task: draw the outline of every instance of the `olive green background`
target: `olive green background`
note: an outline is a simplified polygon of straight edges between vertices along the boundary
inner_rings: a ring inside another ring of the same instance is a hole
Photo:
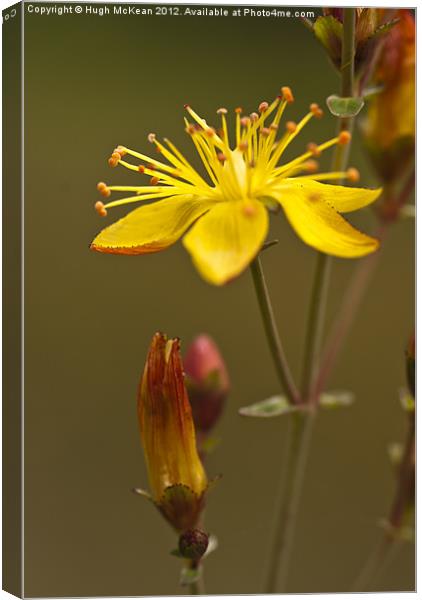
[[[183,104],[188,102],[213,123],[217,107],[255,109],[261,100],[271,100],[282,85],[291,85],[297,99],[287,116],[298,121],[311,101],[320,102],[338,90],[338,80],[322,49],[298,19],[105,16],[68,15],[43,17],[25,14],[25,596],[147,595],[184,593],[178,585],[179,561],[168,554],[175,545],[175,535],[151,505],[129,491],[134,486],[148,486],[136,419],[136,390],[151,336],[157,329],[181,338],[185,347],[195,334],[206,331],[219,343],[230,370],[232,391],[217,433],[222,442],[208,461],[208,473],[224,475],[208,502],[207,527],[219,537],[220,548],[206,563],[207,593],[261,593],[271,525],[273,502],[282,465],[286,422],[281,419],[257,421],[239,418],[237,408],[278,392],[279,388],[264,337],[249,272],[224,288],[214,288],[201,281],[180,243],[165,252],[138,258],[90,253],[89,243],[101,228],[127,212],[126,208],[111,210],[105,222],[93,211],[97,181],[120,183],[137,181],[137,174],[107,167],[107,157],[118,143],[146,152],[152,150],[145,137],[152,131],[171,138],[196,161],[183,125]],[[376,521],[387,513],[394,489],[394,476],[386,453],[389,442],[403,440],[407,420],[398,403],[398,388],[404,384],[404,348],[414,322],[414,222],[402,221],[393,228],[382,250],[381,262],[330,381],[330,388],[352,389],[357,402],[350,408],[320,414],[315,432],[293,554],[289,592],[346,592],[380,533]],[[281,241],[263,256],[278,322],[295,374],[299,376],[306,314],[315,257],[279,215],[272,218],[271,235]],[[410,590],[414,588],[413,546],[406,545],[377,583],[377,590]],[[333,317],[356,261],[335,260],[329,298],[329,319]],[[335,118],[326,114],[322,121],[309,124],[291,150],[300,153],[308,141],[328,139],[335,130]],[[363,185],[378,185],[356,137],[351,162],[361,170]],[[375,224],[370,210],[352,216],[352,221],[369,232]]]

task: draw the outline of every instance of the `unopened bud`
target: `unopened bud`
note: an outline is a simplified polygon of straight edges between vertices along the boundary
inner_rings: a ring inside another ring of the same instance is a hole
[[[198,431],[205,433],[212,429],[221,415],[229,390],[229,378],[224,361],[216,344],[208,335],[202,334],[195,338],[187,350],[184,361],[184,369],[187,376],[187,386],[195,425]]]
[[[182,533],[179,538],[179,553],[185,558],[192,560],[199,560],[205,553],[208,547],[209,537],[206,533],[199,529],[191,529]]]

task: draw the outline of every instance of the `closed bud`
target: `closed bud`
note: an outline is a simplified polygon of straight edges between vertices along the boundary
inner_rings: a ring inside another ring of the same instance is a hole
[[[206,533],[199,529],[191,529],[182,533],[179,538],[179,551],[182,557],[196,561],[200,559],[205,553],[208,547],[209,537]]]
[[[185,384],[180,351],[180,343],[178,339],[170,339],[158,332],[152,339],[143,375],[139,386],[138,401],[138,417],[153,500],[162,513],[175,529],[181,531],[195,526],[204,504],[204,497],[208,484],[205,472],[197,451],[194,424]]]
[[[368,114],[363,129],[365,143],[375,167],[384,185],[396,180],[406,173],[414,156],[415,138],[415,21],[409,10],[398,10],[397,15],[400,20],[386,35],[378,63],[376,67],[373,84],[382,88],[368,100]]]
[[[187,378],[187,383],[194,421],[197,430],[202,433],[207,433],[214,427],[222,412],[229,390],[229,377],[224,361],[216,344],[208,335],[202,334],[195,338],[189,347],[184,359],[184,367]]]

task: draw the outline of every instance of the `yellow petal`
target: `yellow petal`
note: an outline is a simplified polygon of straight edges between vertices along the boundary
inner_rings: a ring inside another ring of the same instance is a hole
[[[142,254],[156,252],[164,249],[177,241],[190,225],[213,205],[214,201],[201,199],[191,195],[179,195],[146,205],[134,210],[120,220],[101,231],[91,244],[91,249],[101,252],[117,254]]]
[[[344,258],[357,258],[373,252],[379,247],[379,241],[358,231],[341,216],[320,196],[308,191],[308,186],[303,185],[301,189],[291,189],[287,193],[280,195],[279,200],[291,225],[305,243],[322,252]]]
[[[299,177],[297,178],[286,178],[277,189],[277,193],[281,199],[287,194],[294,194],[299,193],[318,196],[338,212],[343,213],[351,212],[367,206],[376,200],[382,192],[382,188],[374,189],[369,189],[327,184],[308,179],[304,180]]]
[[[197,268],[204,279],[215,285],[221,285],[239,275],[250,263],[258,252],[266,236],[268,228],[268,216],[267,211],[261,203],[252,199],[246,200],[232,200],[216,205],[188,232],[183,241],[185,246],[190,253]]]

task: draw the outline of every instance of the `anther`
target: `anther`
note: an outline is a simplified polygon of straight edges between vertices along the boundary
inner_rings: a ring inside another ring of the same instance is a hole
[[[118,152],[121,156],[122,157],[127,154],[127,151],[123,146],[119,145],[115,148],[115,152]]]
[[[103,217],[105,217],[107,214],[107,209],[106,211],[105,206],[102,201],[97,201],[95,204],[95,209],[98,214]]]
[[[99,182],[97,185],[97,190],[101,192],[108,187],[107,186],[104,182]]]
[[[194,135],[196,131],[196,130],[193,124],[189,124],[186,128],[186,132],[190,135]]]
[[[256,208],[250,203],[246,203],[243,208],[243,211],[246,216],[251,217],[255,215],[256,213]]]
[[[284,100],[289,103],[295,102],[294,101],[294,97],[290,87],[289,87],[286,86],[281,88],[281,92]]]
[[[121,156],[119,152],[114,151],[111,156],[108,160],[108,164],[112,167],[116,167],[118,163],[121,159]]]
[[[360,179],[360,175],[359,171],[355,168],[351,167],[346,172],[348,180],[352,182],[358,182]]]
[[[147,137],[149,142],[151,143],[155,143],[154,142],[156,138],[156,134],[154,133],[149,133]]]
[[[262,101],[264,102],[261,102],[258,108],[259,112],[264,112],[268,109],[269,105],[268,102]]]
[[[273,131],[277,131],[278,129],[278,124],[276,123],[272,123],[269,128]]]
[[[184,108],[187,109],[191,108],[190,107],[190,105],[188,104],[184,104]]]
[[[307,145],[307,151],[311,153],[312,155],[316,157],[320,155],[321,153],[321,152],[317,144],[316,144],[312,142]]]
[[[259,115],[255,112],[254,112],[250,114],[250,118],[252,122],[256,122],[259,118]]]
[[[226,156],[222,153],[221,152],[217,154],[217,157],[219,161],[223,163],[224,162],[226,161]]]
[[[159,177],[155,176],[153,176],[152,178],[151,176],[150,183],[152,185],[157,185],[159,181]]]
[[[145,166],[141,164],[141,165],[138,166],[138,170],[140,173],[144,173],[145,171]]]
[[[339,134],[338,139],[338,143],[341,145],[346,145],[350,142],[351,138],[351,136],[350,132],[346,131],[343,131]]]
[[[323,112],[322,110],[317,103],[312,103],[310,106],[310,110],[312,113],[316,118],[320,118],[323,116]]]
[[[247,116],[241,118],[240,122],[243,127],[247,127],[249,125],[251,118]]]
[[[222,107],[217,110],[217,114],[222,114],[226,115],[228,112],[226,108]]]
[[[264,137],[268,137],[272,131],[268,128],[265,127],[260,130],[260,134]]]
[[[249,146],[247,141],[242,141],[241,143],[240,141],[238,148],[242,151],[244,152],[247,151],[248,147]]]
[[[101,195],[105,197],[109,197],[111,195],[111,191],[107,185],[103,182],[101,182],[97,184],[97,188]]]
[[[214,137],[215,133],[216,133],[214,128],[213,130],[213,128],[211,128],[211,127],[206,130],[206,135],[209,137]]]
[[[237,114],[241,114],[243,111],[244,110],[240,107],[236,107],[235,109],[235,113]]]
[[[286,124],[286,130],[291,133],[293,133],[295,132],[297,128],[297,124],[296,123],[292,121],[288,121]]]
[[[305,162],[303,166],[306,171],[312,173],[316,172],[318,169],[319,165],[317,161],[313,160],[309,160]]]

